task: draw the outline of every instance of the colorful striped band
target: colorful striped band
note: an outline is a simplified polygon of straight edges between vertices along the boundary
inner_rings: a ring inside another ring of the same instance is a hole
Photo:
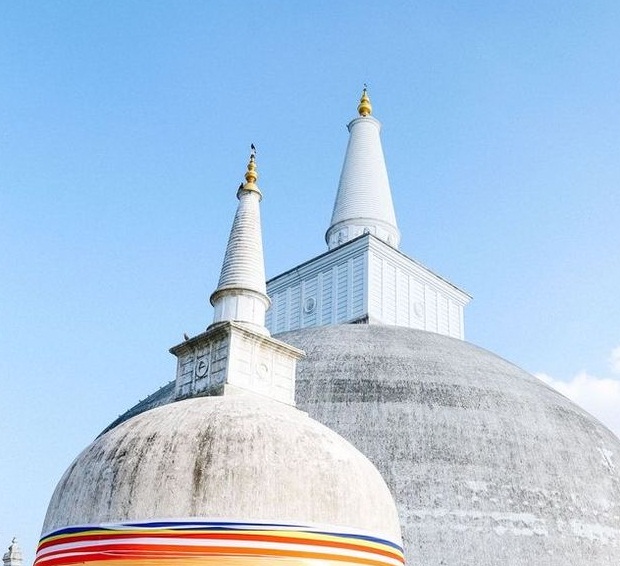
[[[183,566],[202,566],[213,563],[228,566],[245,566],[272,563],[277,560],[278,566],[329,565],[403,566],[404,560],[402,548],[394,543],[360,531],[327,529],[301,525],[199,521],[161,521],[154,522],[116,523],[68,527],[48,533],[40,541],[34,566],[60,566],[82,564],[96,564],[100,566],[114,566],[161,565],[165,562],[182,561]]]

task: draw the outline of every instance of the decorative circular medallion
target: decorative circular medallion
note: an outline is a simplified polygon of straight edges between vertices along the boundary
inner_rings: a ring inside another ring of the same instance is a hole
[[[203,358],[199,360],[197,360],[195,368],[195,375],[200,378],[204,377],[207,375],[209,367],[209,363],[207,359]]]
[[[307,314],[311,313],[315,310],[316,304],[316,299],[313,297],[308,297],[304,302],[303,311]]]
[[[416,302],[414,305],[414,312],[416,316],[416,317],[421,318],[424,312],[424,305],[420,302]]]
[[[256,372],[259,378],[263,379],[267,379],[269,375],[269,368],[267,364],[263,362],[258,364],[256,368]]]

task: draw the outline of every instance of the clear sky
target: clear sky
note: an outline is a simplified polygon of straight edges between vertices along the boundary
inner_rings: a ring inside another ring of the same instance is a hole
[[[51,491],[70,462],[113,418],[174,377],[175,360],[167,351],[187,334],[198,334],[212,321],[209,295],[215,287],[251,141],[257,145],[267,272],[270,277],[322,252],[347,139],[346,124],[353,117],[363,82],[368,83],[376,117],[383,122],[383,142],[402,239],[402,250],[475,296],[466,313],[466,338],[549,380],[620,432],[620,1],[559,0],[330,2],[76,1],[0,2],[0,374],[2,389],[0,492],[0,552],[17,534],[30,564]]]

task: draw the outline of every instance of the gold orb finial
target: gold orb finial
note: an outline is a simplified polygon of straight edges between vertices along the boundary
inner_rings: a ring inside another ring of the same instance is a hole
[[[361,98],[360,97],[360,102],[357,108],[358,112],[361,116],[367,116],[372,114],[372,106],[369,97],[367,93],[367,87],[365,84],[364,87]]]
[[[257,174],[256,168],[255,155],[251,154],[247,167],[247,170],[245,174],[246,184],[253,184],[257,181],[258,177],[258,172]]]
[[[244,177],[246,182],[240,185],[239,189],[254,191],[261,193],[256,183],[259,176],[257,171],[256,162],[256,147],[251,143],[251,151],[249,161],[247,166],[247,170]]]

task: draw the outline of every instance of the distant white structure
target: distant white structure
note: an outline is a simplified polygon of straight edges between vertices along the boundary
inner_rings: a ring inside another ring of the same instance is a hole
[[[18,543],[16,538],[13,538],[11,544],[8,548],[8,550],[3,556],[3,566],[22,566],[23,562],[22,554],[21,549]]]
[[[398,250],[400,239],[380,137],[381,123],[371,115],[372,108],[365,88],[358,107],[359,116],[348,124],[350,134],[330,225],[326,234],[327,252],[267,281],[267,291],[273,306],[267,313],[266,325],[273,334],[309,327],[348,323],[363,323],[401,326],[425,330],[464,340],[464,308],[471,298],[468,294]]]

